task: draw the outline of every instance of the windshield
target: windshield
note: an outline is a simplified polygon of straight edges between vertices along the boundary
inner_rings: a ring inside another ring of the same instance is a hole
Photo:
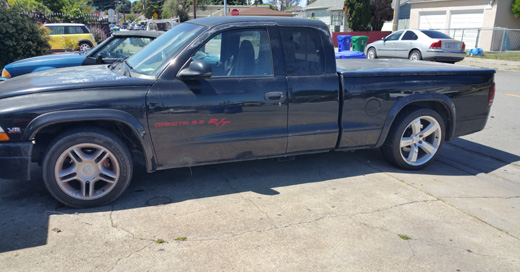
[[[427,30],[420,30],[429,37],[433,39],[452,39],[452,38],[445,34],[437,31]]]
[[[188,23],[183,23],[175,27],[152,42],[142,50],[128,59],[128,64],[132,67],[135,72],[147,75],[151,75],[160,67],[178,54],[186,45],[192,41],[192,39],[205,30],[205,27]]]

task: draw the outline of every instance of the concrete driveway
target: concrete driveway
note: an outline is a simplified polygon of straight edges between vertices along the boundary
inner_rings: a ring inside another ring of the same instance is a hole
[[[169,170],[151,174],[137,173],[127,192],[112,205],[95,209],[79,210],[64,207],[51,198],[39,178],[28,182],[0,181],[0,266],[2,271],[244,271],[513,271],[520,271],[520,146],[518,142],[520,107],[520,86],[517,72],[500,71],[497,75],[497,95],[487,127],[484,131],[447,143],[438,160],[425,170],[417,172],[402,171],[388,165],[377,150],[298,156],[295,161],[282,162],[266,160]],[[34,167],[33,177],[39,176],[40,168]]]

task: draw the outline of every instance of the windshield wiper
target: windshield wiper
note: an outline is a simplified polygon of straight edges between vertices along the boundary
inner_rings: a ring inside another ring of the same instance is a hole
[[[122,57],[117,60],[111,64],[110,63],[109,68],[111,68],[113,70],[115,69],[116,65],[125,61],[128,56],[124,56],[126,57]]]

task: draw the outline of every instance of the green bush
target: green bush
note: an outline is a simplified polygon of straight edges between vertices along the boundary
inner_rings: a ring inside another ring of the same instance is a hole
[[[46,28],[40,25],[31,18],[20,14],[15,8],[8,8],[0,4],[0,27],[0,71],[6,65],[14,61],[30,57],[48,54],[50,51],[50,46],[48,42],[49,38]]]

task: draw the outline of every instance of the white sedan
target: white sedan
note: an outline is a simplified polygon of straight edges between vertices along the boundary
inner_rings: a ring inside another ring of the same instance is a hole
[[[365,48],[365,54],[368,59],[383,58],[400,58],[414,60],[430,60],[442,62],[452,63],[463,60],[465,56],[465,46],[464,42],[452,38],[443,33],[432,30],[402,30],[393,33],[381,40],[368,44]]]

